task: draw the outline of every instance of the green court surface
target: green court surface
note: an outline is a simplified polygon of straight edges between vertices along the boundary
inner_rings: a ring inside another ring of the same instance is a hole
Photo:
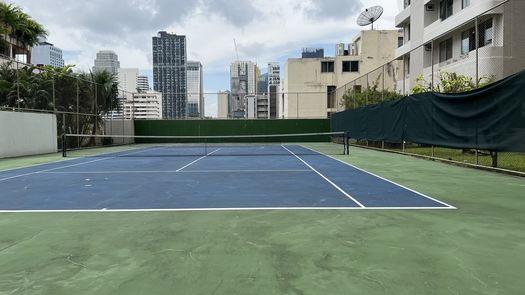
[[[521,294],[525,288],[525,233],[525,179],[450,165],[394,154],[355,148],[351,148],[351,156],[336,156],[352,164],[455,206],[458,210],[296,210],[93,213],[0,213],[0,294]],[[60,159],[58,155],[0,161],[0,170]]]

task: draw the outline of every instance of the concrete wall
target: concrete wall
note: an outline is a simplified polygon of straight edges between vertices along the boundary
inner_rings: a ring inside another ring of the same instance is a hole
[[[55,114],[44,114],[0,111],[0,158],[49,153],[57,152],[57,122]]]
[[[104,130],[106,135],[130,136],[135,135],[134,128],[134,120],[106,120],[104,123]],[[133,138],[120,138],[116,137],[112,139],[112,144],[130,144],[134,142]]]

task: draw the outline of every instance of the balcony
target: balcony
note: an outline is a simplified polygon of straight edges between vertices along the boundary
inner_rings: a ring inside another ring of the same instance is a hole
[[[423,44],[435,39],[455,29],[464,25],[465,23],[473,21],[475,17],[484,13],[501,2],[496,0],[490,0],[486,1],[472,1],[470,6],[455,13],[451,16],[444,20],[438,19],[424,28]],[[503,13],[503,6],[490,11],[490,14],[499,14]]]
[[[410,7],[411,7],[410,5],[408,6],[398,14],[396,15],[395,20],[395,27],[402,27],[402,24],[410,19]]]

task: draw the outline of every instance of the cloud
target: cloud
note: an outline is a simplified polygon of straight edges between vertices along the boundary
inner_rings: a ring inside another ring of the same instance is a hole
[[[309,15],[318,18],[330,18],[335,19],[346,18],[353,15],[361,10],[362,5],[360,1],[352,0],[310,0],[307,4],[305,8]]]
[[[385,6],[385,14],[374,26],[383,29],[393,29],[393,19],[398,10],[398,1],[358,0],[100,0],[80,1],[58,0],[14,0],[15,4],[20,6],[50,32],[48,40],[68,53],[66,63],[77,65],[77,70],[90,70],[97,51],[104,49],[114,50],[118,54],[122,67],[134,67],[146,71],[151,71],[151,38],[159,31],[163,30],[187,36],[188,60],[198,60],[203,63],[206,89],[216,91],[228,87],[229,64],[236,59],[236,54],[233,39],[237,41],[240,59],[256,61],[263,69],[269,61],[282,61],[289,57],[296,57],[301,48],[317,44],[333,44],[337,42],[350,42],[361,28],[356,25],[355,21],[358,14],[366,7],[380,4]]]

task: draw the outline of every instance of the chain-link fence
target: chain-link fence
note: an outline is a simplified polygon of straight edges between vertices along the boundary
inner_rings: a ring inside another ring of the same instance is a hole
[[[484,1],[470,2],[469,10],[481,12],[469,18],[464,16],[469,13],[459,13],[448,16],[433,16],[430,10],[424,11],[424,42],[414,48],[414,41],[407,40],[397,49],[401,56],[373,71],[366,73],[335,91],[347,110],[375,104],[408,95],[431,91],[445,93],[459,93],[477,89],[510,76],[525,69],[525,53],[522,49],[525,38],[520,26],[523,22],[522,16],[525,11],[525,1],[510,0],[492,2]],[[525,172],[525,153],[498,152],[463,148],[454,149],[438,146],[429,146],[411,142],[395,143],[385,141],[377,142],[361,140],[353,143],[359,145],[388,150],[482,167],[490,167],[521,172]],[[407,30],[416,24],[401,24]],[[450,27],[454,29],[443,30]]]

